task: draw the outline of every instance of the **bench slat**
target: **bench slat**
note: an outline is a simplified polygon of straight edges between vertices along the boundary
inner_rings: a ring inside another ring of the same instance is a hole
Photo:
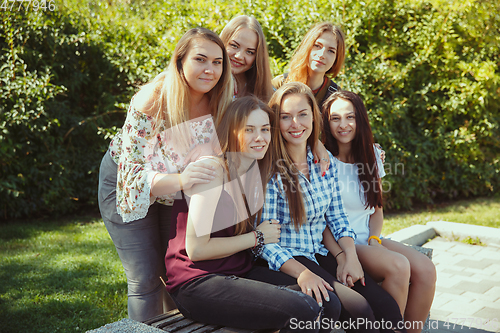
[[[166,313],[164,313],[148,319],[142,322],[147,325],[151,325],[161,320],[163,320],[174,316],[180,313],[178,309],[174,309]]]
[[[174,323],[165,323],[161,325],[160,324],[157,328],[161,329],[167,332],[176,332],[180,330],[190,326],[197,323],[193,321],[193,320],[185,318],[184,319]]]
[[[176,323],[180,321],[185,319],[181,313],[179,313],[173,316],[170,316],[167,318],[160,319],[157,321],[151,324],[150,325],[157,328],[163,329],[163,328]]]
[[[212,332],[217,329],[219,328],[219,326],[209,325],[197,322],[193,322],[192,324],[188,326],[177,331],[176,333],[207,333]]]

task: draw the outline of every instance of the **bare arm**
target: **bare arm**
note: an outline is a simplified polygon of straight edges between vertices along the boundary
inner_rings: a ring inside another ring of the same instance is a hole
[[[322,176],[324,176],[327,170],[329,169],[330,161],[329,155],[327,150],[321,141],[318,140],[318,141],[314,150],[313,153],[315,160],[315,162],[319,162],[320,163],[321,171]]]
[[[208,184],[197,184],[188,192],[192,193],[189,210],[186,234],[186,251],[189,257],[193,261],[198,261],[224,258],[246,249],[254,247],[256,240],[255,234],[252,232],[240,235],[228,237],[217,237],[211,238],[210,236],[217,206],[222,192],[223,176],[223,171],[220,164],[216,170],[217,174],[215,180]],[[272,224],[266,222],[259,225],[258,229],[262,231],[264,235],[265,243],[277,242],[279,240],[280,228],[280,224]],[[214,166],[218,165],[211,160],[207,161]]]
[[[329,228],[326,228],[323,234],[323,242],[325,246],[335,257],[338,263],[337,274],[337,279],[345,285],[352,286],[358,279],[362,279],[362,283],[364,286],[364,275],[356,253],[353,239],[350,237],[344,237],[340,238],[338,243],[335,239]]]
[[[329,251],[333,255],[336,257],[342,250],[342,249],[335,239],[330,229],[328,227],[324,229],[323,236],[323,242],[325,246]]]
[[[370,216],[369,225],[369,236],[373,235],[379,237],[381,233],[383,225],[383,208],[381,207],[375,207],[375,212]],[[376,239],[372,239],[369,241],[369,245],[379,245],[378,241]]]
[[[181,174],[168,174],[160,173],[155,176],[152,182],[151,189],[151,196],[160,196],[177,192],[177,191],[190,189],[196,184],[207,184],[214,180],[216,175],[214,166],[205,161],[199,161],[193,162],[188,165]],[[198,190],[204,190],[201,186]]]

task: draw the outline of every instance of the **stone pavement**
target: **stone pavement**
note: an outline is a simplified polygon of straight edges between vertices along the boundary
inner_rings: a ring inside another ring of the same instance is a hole
[[[430,315],[430,332],[436,333],[449,332],[468,332],[472,333],[487,332],[500,332],[500,247],[494,244],[486,246],[471,245],[455,241],[448,241],[442,237],[437,237],[422,246],[433,249],[433,260],[437,270],[437,283],[435,296]],[[491,231],[498,231],[498,228]],[[475,235],[470,235],[473,239]]]

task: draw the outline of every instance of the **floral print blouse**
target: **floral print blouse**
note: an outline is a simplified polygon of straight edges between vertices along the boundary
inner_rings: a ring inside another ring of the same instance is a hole
[[[172,205],[175,194],[154,197],[150,196],[152,182],[157,173],[181,173],[186,167],[184,160],[188,152],[200,144],[209,143],[215,133],[214,121],[211,116],[197,118],[185,124],[183,133],[188,133],[190,146],[188,150],[175,149],[172,129],[167,129],[162,121],[159,125],[154,118],[135,109],[131,102],[124,125],[111,141],[109,149],[112,158],[118,165],[117,175],[116,198],[117,211],[125,223],[144,218],[147,214],[150,205],[156,202],[163,204]]]

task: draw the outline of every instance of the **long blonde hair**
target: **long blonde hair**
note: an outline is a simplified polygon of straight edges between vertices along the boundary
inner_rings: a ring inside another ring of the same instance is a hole
[[[247,93],[252,94],[256,96],[267,103],[272,95],[273,91],[271,82],[272,78],[269,61],[269,57],[268,53],[267,44],[262,28],[258,21],[253,17],[245,15],[241,15],[234,18],[225,26],[220,35],[223,42],[226,47],[238,31],[244,28],[250,29],[256,33],[258,40],[255,60],[253,65],[249,70],[244,73],[247,81]]]
[[[271,128],[275,128],[275,118],[270,107],[255,96],[251,95],[236,99],[231,103],[216,129],[220,144],[222,155],[225,159],[225,166],[229,179],[233,179],[238,176],[236,170],[239,166],[239,160],[234,160],[235,155],[226,153],[233,152],[241,152],[243,144],[240,141],[240,135],[245,129],[248,118],[253,110],[260,109],[268,114],[270,122]],[[263,193],[265,194],[267,181],[271,178],[272,174],[271,170],[273,161],[273,151],[269,148],[263,159],[257,161],[259,168]],[[260,222],[261,208],[259,211],[243,221],[237,224],[235,230],[235,235],[243,234],[252,230],[256,220]],[[247,179],[247,181],[255,182],[255,179]],[[246,184],[247,188],[251,188]]]
[[[172,128],[173,132],[173,137],[178,140],[182,147],[187,148],[190,144],[190,138],[185,135],[182,124],[187,125],[189,120],[189,86],[184,75],[182,65],[182,61],[190,49],[193,40],[198,39],[202,39],[214,42],[222,49],[223,55],[223,71],[216,85],[207,93],[209,97],[209,107],[210,113],[214,118],[217,125],[222,118],[226,109],[232,100],[233,86],[231,76],[229,60],[224,45],[218,35],[208,29],[202,28],[194,28],[187,31],[180,39],[175,48],[169,64],[166,70],[157,76],[149,83],[153,85],[154,92],[157,97],[149,110],[155,119],[156,124],[161,124],[164,120],[166,128]],[[156,130],[159,131],[161,127],[157,126]]]
[[[299,46],[295,51],[290,63],[290,70],[286,80],[286,82],[291,82],[295,81],[307,84],[309,76],[309,60],[311,51],[317,39],[325,32],[330,32],[335,35],[337,42],[337,48],[336,59],[333,65],[326,73],[326,75],[332,78],[336,77],[340,71],[344,63],[345,57],[345,38],[344,34],[340,28],[328,22],[323,22],[312,27],[305,35]]]
[[[313,116],[313,127],[312,132],[307,141],[308,144],[313,152],[317,144],[322,126],[322,117],[314,96],[310,88],[305,84],[298,82],[290,82],[283,85],[275,92],[270,101],[269,105],[273,111],[277,129],[273,131],[273,135],[272,139],[274,150],[273,156],[275,157],[277,162],[273,166],[272,174],[280,174],[282,178],[283,188],[287,198],[292,222],[297,231],[303,223],[307,221],[306,211],[301,193],[298,177],[299,172],[288,152],[285,141],[281,134],[280,128],[280,114],[283,101],[287,96],[296,94],[305,97],[311,108]]]

